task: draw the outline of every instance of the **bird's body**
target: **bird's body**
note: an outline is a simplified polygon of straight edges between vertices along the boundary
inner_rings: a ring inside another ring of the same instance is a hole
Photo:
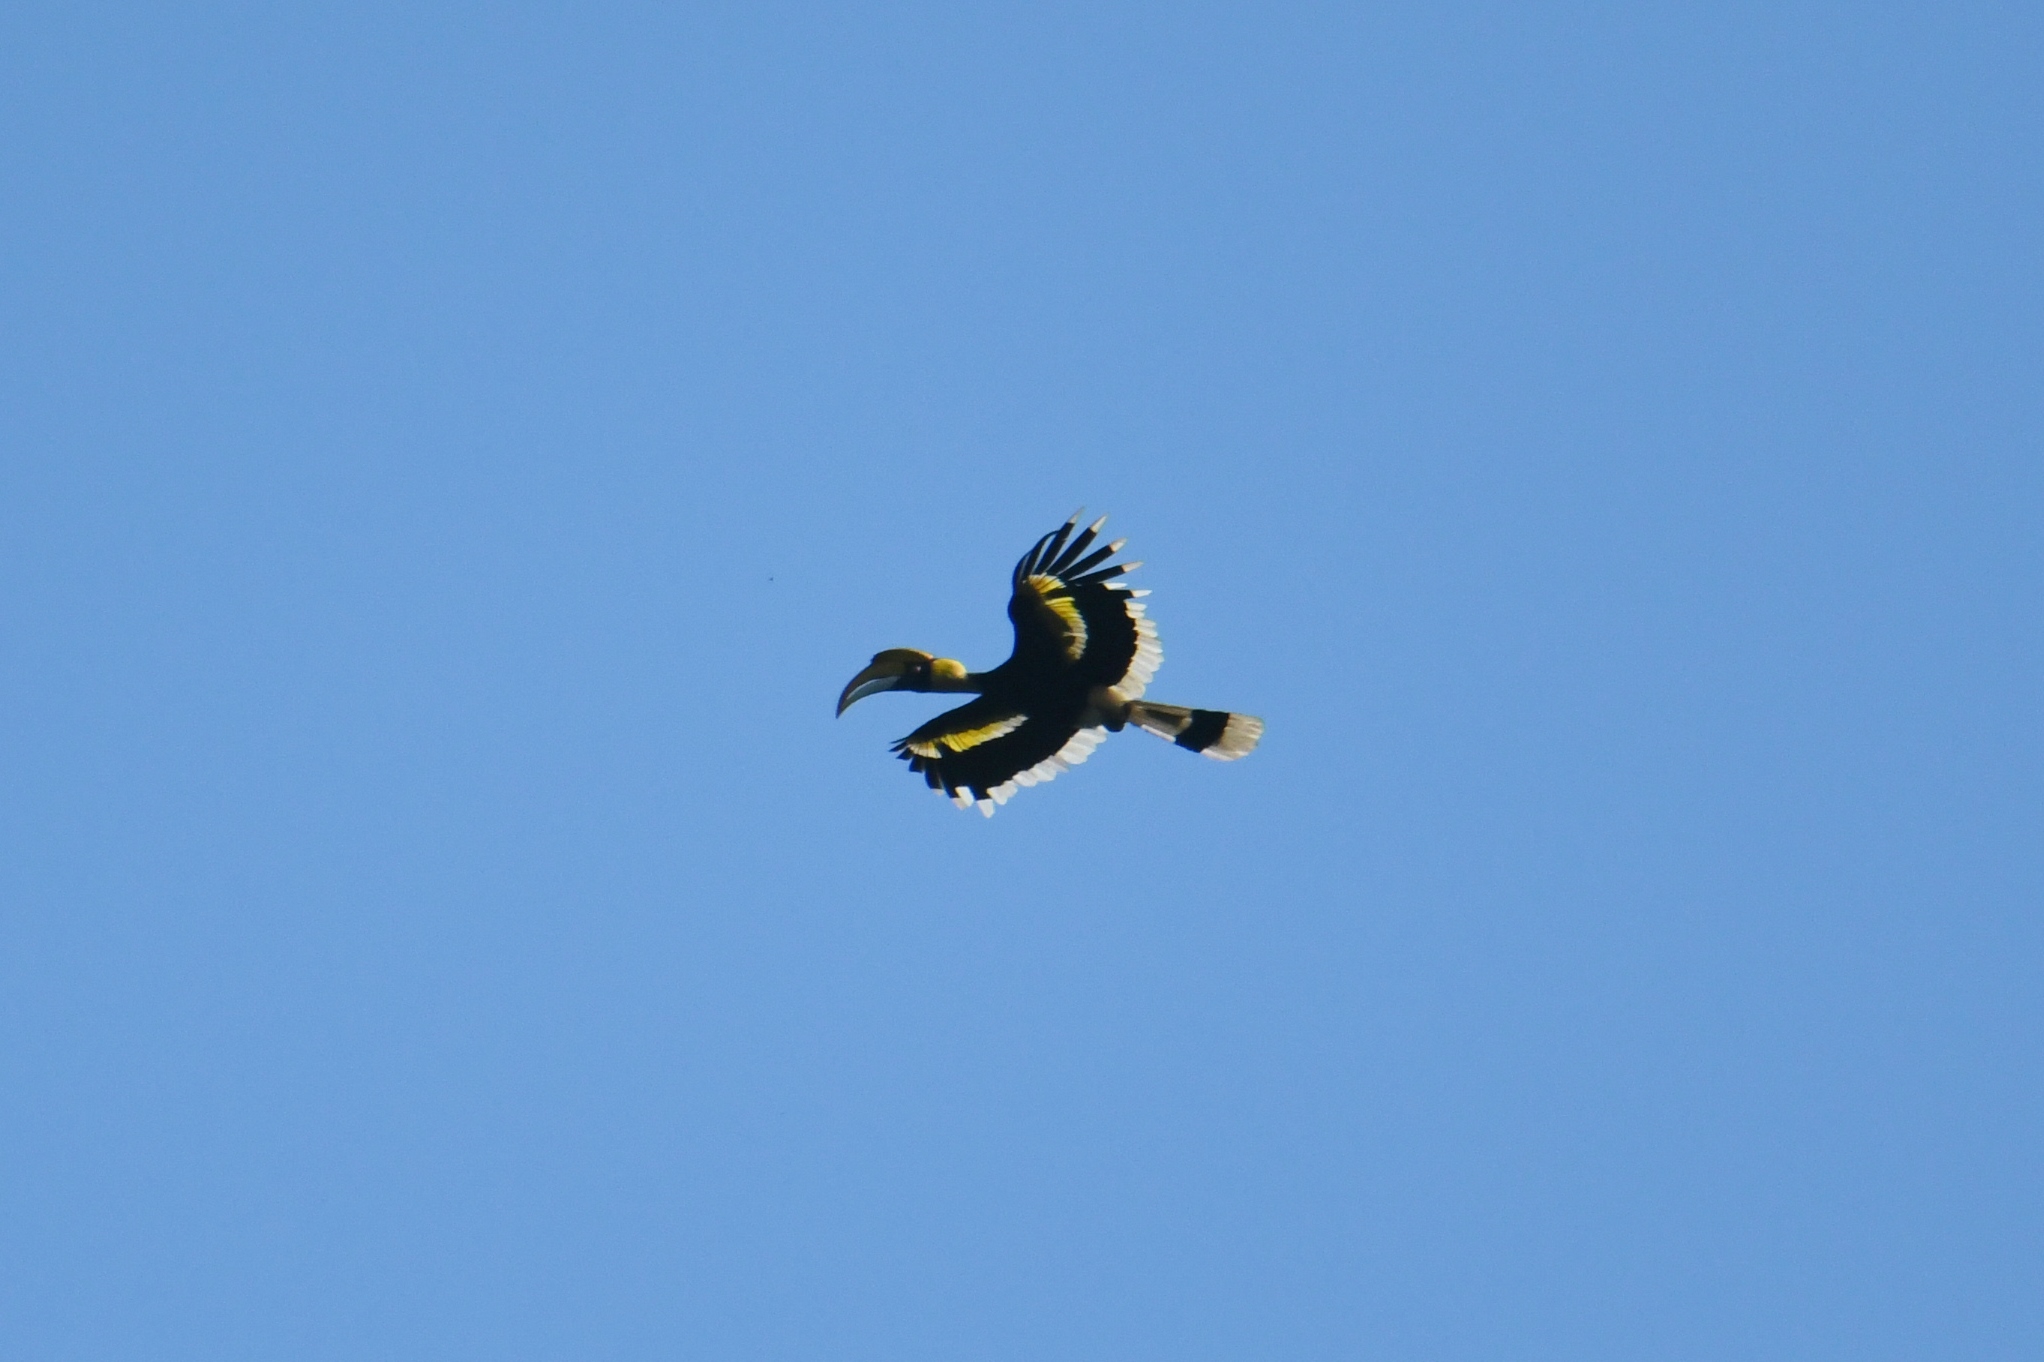
[[[936,717],[893,746],[930,785],[964,807],[977,807],[988,816],[1020,787],[1040,783],[1083,761],[1106,735],[1131,723],[1209,757],[1230,761],[1255,748],[1263,724],[1253,716],[1157,704],[1141,698],[1163,655],[1140,597],[1149,594],[1113,580],[1139,564],[1111,565],[1121,540],[1089,552],[1105,517],[1077,535],[1078,516],[1040,540],[1015,567],[1008,609],[1016,644],[1008,660],[987,673],[968,672],[961,663],[905,648],[884,651],[844,689],[837,711],[880,689],[973,694],[975,699]]]

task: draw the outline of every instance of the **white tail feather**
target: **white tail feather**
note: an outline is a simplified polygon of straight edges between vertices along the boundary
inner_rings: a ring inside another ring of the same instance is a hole
[[[1264,726],[1262,720],[1254,716],[1216,711],[1204,711],[1146,701],[1134,701],[1128,707],[1128,720],[1148,732],[1216,760],[1235,760],[1254,750],[1261,738]]]

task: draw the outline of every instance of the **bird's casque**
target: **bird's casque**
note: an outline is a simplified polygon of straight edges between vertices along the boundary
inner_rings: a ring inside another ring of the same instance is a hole
[[[972,673],[962,663],[909,648],[886,649],[847,684],[838,701],[837,714],[869,695],[889,690],[971,694],[976,698],[929,721],[892,747],[931,786],[963,808],[976,807],[988,817],[1021,787],[1045,782],[1085,760],[1105,737],[1130,723],[1200,754],[1227,762],[1247,754],[1259,743],[1264,723],[1251,715],[1160,704],[1141,699],[1163,657],[1156,630],[1140,598],[1150,594],[1113,580],[1141,564],[1111,564],[1124,540],[1093,548],[1104,517],[1078,533],[1078,515],[1038,541],[1013,569],[1008,610],[1016,639],[1011,657],[990,672]]]

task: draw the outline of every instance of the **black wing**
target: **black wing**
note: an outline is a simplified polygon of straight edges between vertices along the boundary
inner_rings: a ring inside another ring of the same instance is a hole
[[[1118,688],[1126,699],[1139,698],[1163,658],[1155,629],[1138,597],[1148,594],[1113,580],[1140,564],[1108,564],[1125,541],[1115,541],[1097,549],[1092,547],[1105,516],[1074,537],[1079,518],[1076,514],[1062,528],[1043,537],[1015,567],[1008,610],[1015,633],[1015,648],[1009,664],[1033,673]]]
[[[1085,760],[1106,734],[1101,728],[1080,728],[1076,723],[1029,716],[1002,702],[981,697],[932,719],[893,747],[931,787],[947,795],[962,808],[976,806],[988,816],[1021,787],[1040,783]]]

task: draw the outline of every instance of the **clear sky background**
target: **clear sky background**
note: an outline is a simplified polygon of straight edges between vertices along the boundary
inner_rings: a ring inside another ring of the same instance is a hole
[[[2035,5],[932,5],[12,5],[0,25],[0,1349],[9,1359],[2031,1359],[2044,1355],[2044,268],[2044,19]],[[1130,538],[1168,654],[1152,696],[1263,714],[1262,750],[1224,767],[1131,732],[988,822],[934,798],[885,749],[941,702],[881,695],[833,721],[836,692],[877,648],[913,645],[989,667],[1007,654],[1006,573],[1027,545],[1082,503]]]

